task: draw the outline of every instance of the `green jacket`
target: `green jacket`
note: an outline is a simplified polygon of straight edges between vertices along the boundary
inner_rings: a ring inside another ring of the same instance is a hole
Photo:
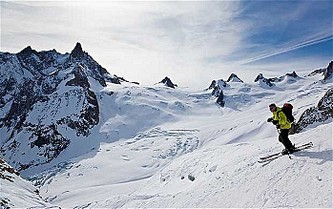
[[[288,122],[286,115],[283,113],[282,108],[277,107],[277,110],[273,112],[273,120],[277,120],[279,125],[280,125],[280,129],[289,129],[291,128],[291,124],[292,123]]]

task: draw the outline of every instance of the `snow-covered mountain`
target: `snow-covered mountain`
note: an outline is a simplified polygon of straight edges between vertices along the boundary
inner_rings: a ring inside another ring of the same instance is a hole
[[[72,143],[75,138],[82,140],[91,134],[91,130],[99,123],[99,105],[95,92],[105,87],[107,82],[120,84],[123,80],[115,75],[111,75],[102,67],[87,53],[83,51],[81,46],[78,42],[71,53],[61,54],[54,50],[38,52],[28,47],[17,54],[0,53],[0,105],[1,109],[0,114],[1,152],[5,159],[18,170],[24,170],[30,167],[50,162]]]
[[[159,82],[159,84],[163,84],[163,85],[168,87],[173,88],[177,87],[178,85],[173,83],[170,78],[166,77],[163,79],[161,79],[163,80]]]
[[[222,79],[215,79],[206,90],[192,91],[188,88],[165,86],[166,80],[161,85],[143,86],[131,83],[122,78],[110,74],[77,44],[71,54],[60,54],[54,50],[46,52],[36,52],[29,47],[17,54],[0,53],[0,82],[1,106],[0,115],[1,157],[21,173],[25,180],[15,174],[14,182],[1,178],[1,191],[10,194],[2,198],[3,206],[15,207],[46,207],[57,206],[65,208],[171,207],[332,207],[332,78],[325,76],[330,69],[307,76],[294,73],[281,76],[274,80],[258,76],[255,83],[233,82],[238,80],[234,75],[227,83]],[[264,165],[257,163],[258,157],[282,150],[282,146],[277,139],[277,133],[273,125],[265,121],[271,115],[267,105],[274,102],[280,106],[285,102],[293,103],[298,132],[290,137],[292,142],[298,144],[313,141],[314,148],[293,154],[291,159],[283,157]],[[33,196],[31,204],[17,203],[17,192],[25,188],[24,194]]]

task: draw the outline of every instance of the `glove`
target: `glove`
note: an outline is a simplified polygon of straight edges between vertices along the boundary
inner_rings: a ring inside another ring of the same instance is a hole
[[[276,126],[277,129],[280,129],[280,125],[278,123]]]
[[[272,121],[274,125],[278,125],[279,121],[278,120],[274,120]]]
[[[273,120],[273,118],[269,118],[268,117],[267,122],[272,122]]]

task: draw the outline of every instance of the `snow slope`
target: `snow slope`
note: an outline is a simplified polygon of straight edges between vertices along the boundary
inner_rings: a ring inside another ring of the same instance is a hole
[[[18,172],[14,170],[11,166],[6,163],[0,158],[0,195],[1,193],[0,200],[0,208],[12,208],[10,207],[19,208],[33,207],[36,208],[58,208],[44,201],[38,193],[37,188],[32,185],[32,183],[25,180],[20,177]]]
[[[290,136],[292,142],[298,144],[312,141],[315,145],[312,149],[293,154],[292,159],[282,157],[266,165],[258,164],[257,159],[261,156],[280,151],[282,146],[277,139],[277,133],[273,125],[265,121],[271,114],[267,107],[271,102],[280,106],[285,102],[291,102],[294,106],[294,113],[297,120],[308,107],[315,106],[328,89],[332,88],[332,82],[321,83],[318,76],[292,80],[287,77],[271,88],[255,83],[251,84],[232,82],[224,89],[225,108],[218,107],[209,92],[192,92],[186,88],[171,89],[163,86],[144,87],[133,85],[116,85],[110,84],[97,94],[101,108],[98,128],[93,130],[88,140],[64,151],[53,164],[37,169],[46,169],[42,174],[32,168],[23,174],[29,178],[39,187],[41,196],[51,204],[67,208],[102,207],[112,208],[125,207],[321,207],[332,208],[332,119],[304,132]],[[89,150],[85,154],[71,158],[75,149]]]

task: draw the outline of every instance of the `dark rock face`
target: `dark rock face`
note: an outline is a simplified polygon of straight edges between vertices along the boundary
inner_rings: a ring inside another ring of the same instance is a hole
[[[232,73],[229,77],[227,81],[228,82],[239,82],[243,83],[243,82],[236,74]]]
[[[84,72],[89,76],[87,77],[91,77],[98,81],[101,85],[105,87],[106,86],[106,82],[109,82],[117,84],[121,84],[121,81],[126,81],[126,80],[115,75],[110,75],[105,68],[104,68],[95,61],[88,53],[83,51],[80,43],[77,43],[75,47],[70,54],[68,59],[67,60],[64,64],[66,69],[67,68],[73,67],[73,64],[78,65],[79,65],[84,69],[90,69]]]
[[[333,78],[333,61],[331,61],[328,66],[324,72],[324,79],[322,80],[326,81],[329,80]]]
[[[79,65],[75,67],[73,71],[74,77],[73,79],[69,80],[66,84],[66,86],[79,86],[85,89],[86,89],[90,88],[90,84],[82,66]]]
[[[4,53],[0,53],[0,133],[1,137],[0,150],[0,155],[18,170],[24,170],[32,166],[40,165],[49,162],[55,158],[71,144],[71,132],[78,137],[88,137],[92,130],[99,122],[99,106],[97,97],[93,89],[91,89],[92,83],[96,86],[106,86],[106,82],[111,82],[119,84],[125,79],[110,74],[82,50],[81,44],[77,43],[71,54],[60,54],[54,50],[41,52],[38,52],[28,47],[17,54]]]
[[[326,93],[321,99],[318,104],[317,107],[312,107],[306,110],[301,116],[299,120],[295,125],[293,132],[298,133],[310,126],[316,126],[316,124],[320,124],[325,121],[330,120],[332,121],[333,115],[333,87],[326,92]]]
[[[318,74],[325,74],[323,73],[327,70],[325,69],[319,69],[315,70],[306,76],[314,76]]]
[[[13,176],[8,174],[13,174],[17,176],[19,176],[19,172],[17,172],[14,168],[7,164],[4,160],[0,158],[0,179],[9,180],[7,181],[14,182]]]
[[[293,73],[287,73],[286,76],[295,77],[293,78],[298,78],[299,77],[295,71],[291,72]]]
[[[223,107],[224,107],[225,104],[223,91],[221,91],[216,102],[218,104]]]
[[[71,57],[79,59],[85,58],[83,57],[86,55],[82,48],[81,44],[79,43],[77,43],[75,47],[70,54]]]
[[[327,68],[321,69],[317,69],[310,73],[308,76],[314,76],[318,74],[322,74],[324,77],[322,81],[325,82],[330,82],[333,77],[333,61],[332,61],[328,64]]]
[[[224,88],[228,88],[230,85],[226,83],[223,79],[219,79],[221,80],[213,80],[209,87],[206,89],[204,90],[209,90],[213,89],[212,94],[211,92],[212,96],[218,97],[217,98],[216,103],[223,107],[224,107],[225,104],[223,90]]]
[[[163,83],[164,85],[168,87],[173,88],[177,87],[177,84],[174,84],[171,80],[170,78],[166,77],[160,82],[158,83]]]
[[[260,73],[256,78],[254,81],[255,82],[259,82],[261,86],[262,85],[270,87],[272,87],[275,85],[270,82],[272,81],[264,77],[262,73]]]
[[[215,88],[216,84],[216,80],[213,80],[211,84],[210,85],[206,90],[210,90]]]
[[[271,83],[284,81],[285,79],[289,77],[289,78],[293,78],[296,82],[297,79],[300,79],[300,75],[299,77],[298,74],[294,71],[291,73],[287,73],[284,75],[278,77],[268,78],[269,82],[271,82]]]

